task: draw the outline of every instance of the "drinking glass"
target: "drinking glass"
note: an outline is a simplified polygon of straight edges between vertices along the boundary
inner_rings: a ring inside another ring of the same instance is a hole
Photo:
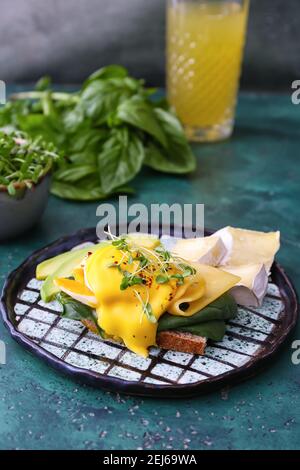
[[[183,124],[188,138],[193,141],[215,141],[224,139],[230,136],[233,130],[236,102],[246,33],[249,4],[249,0],[167,0],[167,89],[169,101],[176,111]]]

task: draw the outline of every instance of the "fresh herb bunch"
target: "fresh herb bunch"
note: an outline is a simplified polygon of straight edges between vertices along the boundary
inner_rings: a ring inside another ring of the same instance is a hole
[[[11,196],[15,196],[26,188],[30,188],[40,180],[45,174],[49,172],[54,162],[58,162],[60,157],[55,150],[53,144],[42,142],[41,137],[33,139],[22,133],[18,132],[14,132],[7,134],[4,132],[0,132],[0,187],[5,187]]]
[[[144,164],[158,171],[181,174],[195,170],[195,160],[178,119],[169,109],[165,101],[154,101],[151,96],[156,90],[145,88],[143,80],[137,80],[129,76],[127,70],[121,66],[111,65],[97,71],[88,78],[77,93],[54,92],[51,88],[51,82],[47,77],[39,81],[34,91],[15,94],[0,112],[0,127],[9,125],[26,132],[34,137],[39,136],[55,145],[66,157],[56,167],[52,192],[59,197],[77,200],[97,200],[119,192],[131,192],[132,188],[127,185],[139,172]]]

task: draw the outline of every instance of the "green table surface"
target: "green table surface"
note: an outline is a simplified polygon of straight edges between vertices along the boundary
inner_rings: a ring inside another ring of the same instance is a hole
[[[1,322],[0,337],[7,344],[7,364],[0,367],[0,449],[210,449],[295,449],[300,447],[300,365],[293,365],[291,359],[293,339],[300,339],[300,326],[286,345],[282,353],[265,372],[237,386],[193,399],[170,400],[127,397],[81,385],[55,371],[13,341]],[[143,202],[148,206],[153,202],[205,203],[205,226],[215,228],[230,225],[261,230],[281,229],[282,245],[278,258],[298,289],[300,285],[300,276],[298,264],[300,231],[299,213],[300,195],[300,106],[292,105],[289,95],[257,94],[241,94],[239,102],[236,129],[232,139],[224,143],[193,146],[199,162],[197,171],[190,177],[177,177],[145,171],[134,181],[137,192],[129,202]],[[100,220],[96,216],[97,203],[74,203],[51,197],[47,208],[38,226],[25,236],[0,246],[0,278],[1,284],[9,272],[16,267],[33,251],[63,235],[71,233],[80,228],[94,226]]]

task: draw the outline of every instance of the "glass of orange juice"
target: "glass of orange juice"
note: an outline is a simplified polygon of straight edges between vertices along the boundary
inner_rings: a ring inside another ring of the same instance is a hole
[[[171,104],[175,109],[185,128],[187,136],[191,141],[215,141],[224,139],[230,136],[233,129],[236,101],[245,39],[249,5],[249,0],[167,0],[167,83],[168,97]]]

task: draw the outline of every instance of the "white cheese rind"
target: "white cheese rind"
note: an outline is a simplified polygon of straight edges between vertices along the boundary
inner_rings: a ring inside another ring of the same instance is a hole
[[[165,247],[167,249],[173,253],[189,261],[213,266],[218,266],[226,254],[226,249],[223,242],[220,237],[212,236],[196,238],[187,239],[173,238],[165,236],[161,236],[161,241]]]
[[[211,236],[202,238],[186,239],[181,239],[163,236],[161,240],[166,249],[191,262],[196,262],[212,266],[216,266],[223,270],[239,276],[242,280],[230,291],[239,305],[258,307],[261,305],[266,294],[268,283],[268,277],[275,255],[279,248],[280,244],[280,231],[268,233],[235,228],[228,226],[216,232]]]
[[[268,284],[268,274],[264,265],[262,264],[255,265],[231,266],[222,266],[221,269],[232,274],[238,275],[241,279],[236,286],[233,287],[230,292],[233,296],[238,304],[246,306],[260,307],[267,292]]]
[[[264,264],[268,273],[273,263],[275,255],[280,246],[280,232],[261,232],[250,230],[235,228],[228,226],[216,232],[214,235],[219,236],[222,240],[226,248],[226,253],[219,265],[229,265],[234,266],[253,264]]]

